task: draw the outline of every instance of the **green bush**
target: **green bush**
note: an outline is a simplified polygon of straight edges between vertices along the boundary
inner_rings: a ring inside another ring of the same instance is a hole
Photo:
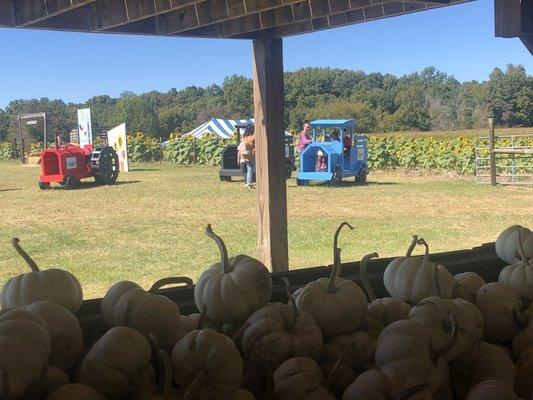
[[[13,144],[8,142],[0,142],[0,160],[8,160],[14,158],[14,151]]]

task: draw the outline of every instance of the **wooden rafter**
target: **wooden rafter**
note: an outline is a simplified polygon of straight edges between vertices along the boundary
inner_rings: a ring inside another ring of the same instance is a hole
[[[0,0],[0,25],[8,26],[27,27],[31,27],[36,24],[72,11],[90,4],[97,0]]]

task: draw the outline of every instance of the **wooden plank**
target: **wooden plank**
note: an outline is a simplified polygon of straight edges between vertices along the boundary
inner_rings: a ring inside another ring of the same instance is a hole
[[[508,38],[512,37],[516,37],[520,34],[521,28],[521,4],[520,0],[494,0],[495,32],[495,36]]]
[[[18,0],[13,2],[14,6],[15,21],[17,26],[27,27],[46,20],[77,9],[81,7],[95,2],[97,0]]]
[[[258,235],[259,255],[261,260],[271,271],[276,272],[288,270],[287,200],[286,195],[284,144],[284,89],[282,40],[278,38],[273,38],[271,33],[263,30],[253,42],[253,74],[254,108],[256,147],[256,166],[258,218]]]
[[[0,0],[0,26],[10,27],[15,25],[14,8],[13,3],[9,0]]]
[[[496,177],[496,159],[494,151],[495,142],[494,119],[490,117],[488,121],[489,123],[489,149],[490,177],[491,185],[496,186],[497,182]]]

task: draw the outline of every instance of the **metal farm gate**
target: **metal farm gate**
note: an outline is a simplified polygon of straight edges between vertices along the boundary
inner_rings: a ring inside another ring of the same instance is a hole
[[[527,134],[496,136],[494,132],[493,120],[489,119],[489,135],[476,138],[475,147],[475,155],[476,183],[488,184],[519,185],[533,185],[533,134]]]

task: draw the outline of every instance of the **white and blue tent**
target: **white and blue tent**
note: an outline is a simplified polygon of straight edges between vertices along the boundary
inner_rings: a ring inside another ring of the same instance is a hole
[[[253,126],[254,120],[252,119],[243,119],[237,120],[227,119],[211,118],[211,119],[189,132],[189,134],[196,138],[200,137],[206,133],[210,133],[222,139],[229,139],[233,134],[236,128],[235,127],[236,124],[252,124]]]

